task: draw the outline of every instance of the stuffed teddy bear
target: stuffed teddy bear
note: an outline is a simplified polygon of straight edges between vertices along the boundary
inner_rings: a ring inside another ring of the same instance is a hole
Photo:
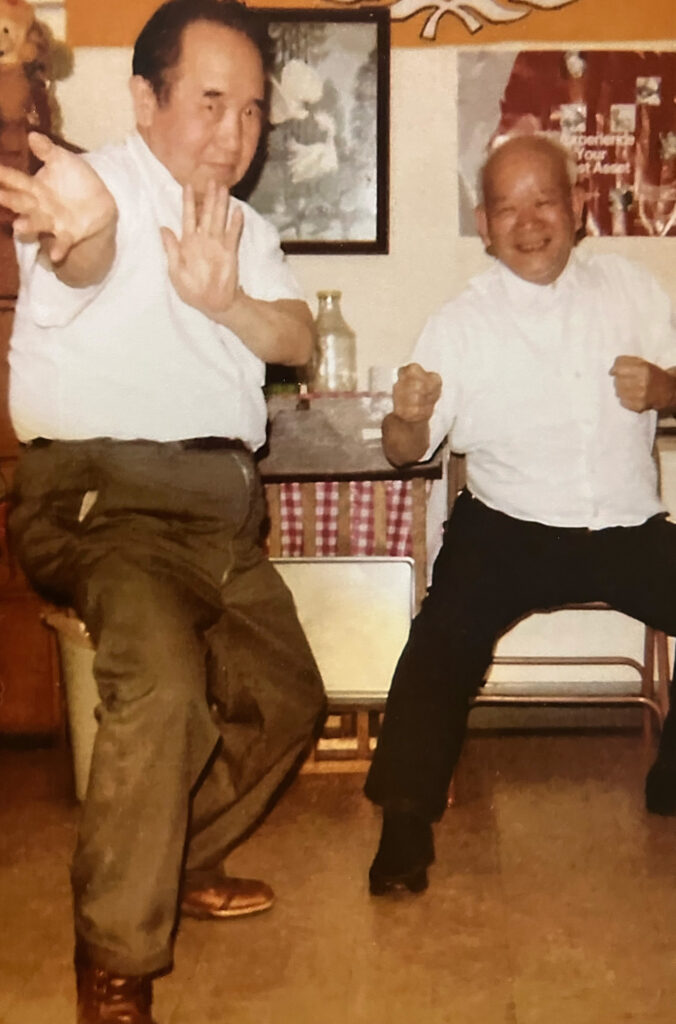
[[[0,161],[26,169],[28,158],[26,135],[30,128],[50,129],[46,76],[49,46],[49,39],[44,29],[36,20],[33,7],[25,0],[0,0]]]
[[[37,54],[36,40],[32,35],[37,24],[33,7],[27,0],[3,0],[0,4],[0,64],[6,64],[25,63],[34,60]]]

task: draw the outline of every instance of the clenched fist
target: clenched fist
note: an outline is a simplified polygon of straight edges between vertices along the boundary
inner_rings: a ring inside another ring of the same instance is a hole
[[[397,381],[393,389],[393,411],[396,416],[408,423],[423,423],[428,421],[432,415],[436,403],[441,395],[442,381],[440,375],[434,372],[427,372],[418,363],[411,363],[399,369]]]
[[[660,411],[672,408],[676,405],[676,377],[673,371],[667,371],[639,357],[626,355],[621,355],[616,358],[610,373],[614,378],[615,390],[622,407],[639,413],[649,409],[654,409]]]

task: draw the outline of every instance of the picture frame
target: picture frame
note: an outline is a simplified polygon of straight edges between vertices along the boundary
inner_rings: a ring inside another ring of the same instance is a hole
[[[389,204],[390,21],[388,8],[366,8],[354,9],[266,9],[276,53],[270,76],[270,124],[251,170],[237,192],[277,227],[285,253],[349,253],[382,254],[388,252]]]

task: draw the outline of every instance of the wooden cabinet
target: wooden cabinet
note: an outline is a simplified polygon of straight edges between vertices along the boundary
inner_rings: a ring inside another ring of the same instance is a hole
[[[8,546],[6,534],[6,504],[3,491],[0,495],[0,734],[30,735],[55,733],[60,730],[62,717],[53,631],[42,624],[43,603],[30,588]],[[0,206],[0,470],[5,489],[11,485],[19,450],[10,422],[8,407],[8,354],[18,283],[18,273],[12,236],[12,213]],[[36,171],[38,163],[30,154],[27,139],[29,129],[37,129],[72,149],[67,143],[51,134],[51,111],[46,96],[46,85],[38,68],[33,71],[26,65],[25,70],[29,76],[23,113],[0,136],[0,163],[26,171]]]
[[[0,469],[6,461],[10,477],[18,452],[18,446],[10,422],[8,404],[8,379],[9,375],[8,352],[13,320],[14,296],[0,296]],[[3,468],[3,476],[6,474]]]
[[[29,592],[14,592],[0,598],[0,733],[7,735],[50,735],[60,731],[62,712],[55,652],[52,636],[40,619],[41,602]]]
[[[0,504],[0,735],[43,735],[58,732],[61,726],[61,704],[53,634],[41,621],[42,602],[29,586],[9,548],[6,531],[6,502]],[[8,354],[17,284],[17,274],[10,232],[6,223],[0,225],[0,470],[6,488],[11,485],[19,448],[10,424],[8,408]]]

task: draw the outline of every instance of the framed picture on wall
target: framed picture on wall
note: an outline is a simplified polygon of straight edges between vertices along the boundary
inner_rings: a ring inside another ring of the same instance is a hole
[[[388,249],[389,95],[390,16],[387,9],[362,8],[353,10],[276,9],[268,10],[275,54],[271,75],[270,126],[253,169],[237,192],[277,227],[286,253],[386,253]]]

